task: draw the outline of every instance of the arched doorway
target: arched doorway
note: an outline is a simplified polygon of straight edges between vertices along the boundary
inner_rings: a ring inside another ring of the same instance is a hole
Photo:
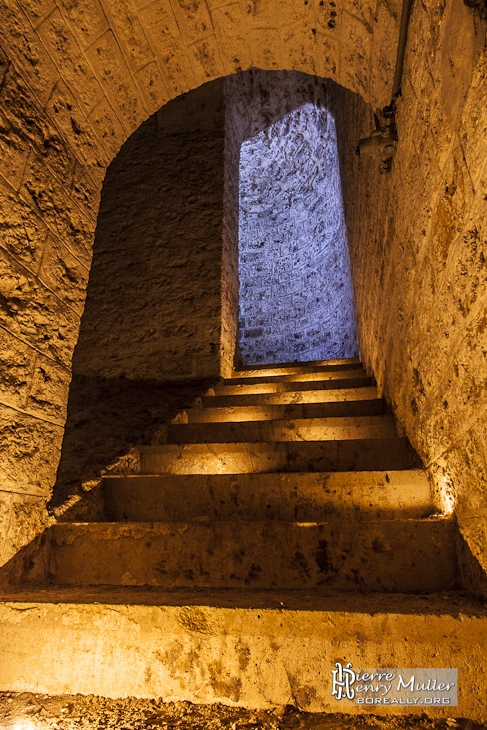
[[[292,283],[302,298],[295,311],[299,327],[284,358],[295,360],[338,355],[339,351],[318,350],[317,337],[330,344],[330,332],[346,332],[346,347],[355,348],[354,317],[341,203],[337,147],[332,112],[334,83],[295,72],[266,72],[253,70],[210,83],[167,104],[129,138],[109,168],[102,193],[87,300],[74,359],[68,419],[58,479],[57,501],[77,483],[91,480],[99,472],[111,467],[134,444],[160,438],[160,427],[205,386],[230,373],[236,353],[238,330],[238,231],[239,164],[241,145],[259,133],[276,140],[276,129],[284,130],[294,112],[308,130],[309,145],[299,177],[300,210],[306,226],[306,235],[289,244],[303,260]],[[282,341],[288,337],[288,311],[280,307]],[[275,103],[266,102],[266,85],[273,88]],[[318,163],[309,157],[319,155],[326,135],[325,151]],[[295,210],[291,206],[287,221],[292,223]],[[285,277],[272,286],[286,287]],[[313,345],[302,353],[299,348],[308,342]],[[331,182],[332,193],[327,197],[325,187]],[[284,356],[277,349],[274,361]],[[279,154],[286,156],[286,144]]]

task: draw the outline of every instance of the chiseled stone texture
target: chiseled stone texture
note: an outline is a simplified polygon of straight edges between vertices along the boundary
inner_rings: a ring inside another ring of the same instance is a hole
[[[17,65],[0,50],[0,351],[2,365],[0,373],[0,482],[1,520],[0,563],[7,561],[21,545],[33,539],[47,523],[48,517],[45,505],[50,496],[60,455],[71,371],[71,360],[83,308],[90,263],[103,160],[91,161],[64,135],[66,122],[72,134],[76,124],[76,111],[66,119],[60,95],[49,98],[47,88],[56,74],[43,73],[49,68],[48,54],[37,52],[29,42],[28,25],[20,12],[12,26],[12,4],[2,7],[2,31],[10,29],[15,46],[8,53],[27,53],[31,76],[19,73]]]
[[[380,177],[376,162],[353,155],[353,141],[369,134],[375,125],[361,99],[343,91],[339,106],[342,111],[337,123],[349,140],[341,142],[346,212],[362,356],[394,410],[398,420],[435,478],[436,488],[445,505],[454,506],[461,531],[474,561],[487,570],[487,489],[486,389],[487,385],[487,241],[486,210],[487,190],[486,23],[459,0],[413,5],[402,87],[397,116],[399,144],[390,175]]]
[[[46,526],[50,521],[46,508],[46,499],[36,495],[4,491],[0,491],[0,532],[2,539],[0,546],[0,565],[4,564],[17,553],[19,547],[32,541]]]
[[[225,172],[226,158],[231,162],[236,153],[231,139],[226,140],[224,82],[218,79],[172,101],[150,118],[130,137],[108,169],[101,198],[86,304],[73,360],[73,372],[63,449],[51,506],[56,509],[81,493],[85,488],[95,492],[103,472],[126,468],[125,458],[133,445],[164,440],[164,425],[222,374],[229,375],[235,348],[237,313],[237,220],[232,209],[231,189],[238,188],[238,163],[229,169],[237,175],[236,183]]]
[[[231,377],[234,364],[240,361],[238,337],[239,263],[238,219],[239,201],[239,166],[242,137],[242,117],[240,113],[236,113],[232,101],[235,92],[228,76],[224,81],[225,117],[224,161],[225,167],[224,183],[222,273],[221,287],[222,291],[221,339],[220,344],[221,358],[221,374],[225,377]]]
[[[330,107],[334,86],[317,78],[294,72],[274,72],[250,71],[237,75],[232,86],[236,99],[229,100],[246,118],[246,137],[240,152],[239,240],[240,320],[240,350],[244,364],[281,362],[353,357],[357,355],[356,329],[340,180],[335,123]]]
[[[372,0],[251,0],[242,3],[196,0],[190,3],[174,0],[22,0],[4,4],[0,16],[1,35],[13,50],[16,64],[42,103],[51,105],[72,141],[76,138],[91,164],[107,155],[109,160],[124,140],[151,114],[158,110],[167,100],[211,80],[252,67],[274,70],[286,68],[330,78],[362,94],[376,105],[387,103],[391,87],[400,9],[397,0],[378,5]]]

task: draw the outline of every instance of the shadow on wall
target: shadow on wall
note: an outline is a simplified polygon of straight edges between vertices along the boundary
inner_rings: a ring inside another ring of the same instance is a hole
[[[56,483],[49,507],[55,509],[68,502],[73,495],[80,495],[84,500],[68,513],[74,519],[80,519],[85,509],[87,519],[93,519],[92,510],[98,510],[98,494],[101,477],[105,473],[132,473],[137,467],[132,462],[131,449],[139,445],[164,443],[166,435],[165,425],[190,406],[214,381],[205,380],[161,383],[156,381],[133,381],[122,378],[99,378],[74,375],[72,382],[68,404],[68,415]],[[92,498],[87,492],[93,492]]]
[[[85,482],[97,481],[100,473],[127,453],[130,446],[160,439],[160,428],[220,376],[221,276],[224,158],[224,108],[222,79],[168,103],[158,115],[151,116],[127,141],[108,169],[102,194],[85,309],[73,361],[73,371],[63,449],[51,507],[61,504]]]
[[[223,81],[215,81],[169,103],[144,123],[125,143],[107,171],[98,218],[86,304],[73,363],[74,374],[110,378],[167,381],[218,376],[221,305],[220,289],[223,218],[224,148],[224,122]]]

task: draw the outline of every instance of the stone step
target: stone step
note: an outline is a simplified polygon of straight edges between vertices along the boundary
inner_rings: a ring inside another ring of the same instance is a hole
[[[293,523],[264,521],[221,521],[206,523],[59,523],[48,529],[46,543],[48,574],[52,583],[59,585],[149,585],[170,588],[185,587],[305,589],[322,590],[408,592],[430,592],[455,589],[457,583],[456,524],[453,520],[433,518],[422,520],[340,521],[328,523]]]
[[[249,383],[247,382],[232,384],[230,380],[226,381],[219,385],[215,386],[214,391],[216,395],[227,395],[288,392],[336,389],[349,388],[359,388],[374,385],[373,379],[364,374],[361,376],[323,379],[321,376],[320,379],[305,382],[301,381],[274,381],[265,380]]]
[[[267,377],[271,378],[281,375],[289,375],[301,373],[322,372],[324,373],[336,370],[355,370],[363,367],[359,361],[331,361],[331,363],[318,364],[308,363],[297,363],[293,365],[283,366],[267,366],[263,368],[259,368],[250,366],[245,369],[234,370],[233,377],[237,378],[258,377]]]
[[[233,474],[279,472],[372,471],[422,468],[422,463],[406,438],[381,438],[338,441],[326,441],[233,443],[177,444],[138,447],[140,458],[140,474]]]
[[[248,406],[192,408],[185,412],[188,423],[212,423],[277,420],[282,419],[329,418],[382,415],[386,410],[386,405],[383,399],[373,398],[374,399],[341,402],[317,403],[283,404],[263,406]]]
[[[115,476],[105,478],[103,484],[104,513],[107,521],[150,522],[240,520],[269,520],[289,522],[323,522],[346,517],[350,519],[407,518],[421,518],[430,516],[433,512],[431,488],[425,472],[420,469],[382,472],[286,473],[227,475],[191,475]]]
[[[408,667],[427,666],[457,668],[460,685],[457,707],[428,707],[429,717],[463,717],[486,722],[485,683],[479,680],[479,668],[484,667],[487,654],[487,609],[476,601],[454,593],[415,595],[372,593],[319,596],[313,591],[164,590],[153,588],[63,587],[1,595],[0,609],[0,691],[96,695],[115,698],[131,696],[206,703],[236,704],[257,709],[271,709],[295,701],[304,711],[363,714],[364,709],[345,699],[338,701],[332,696],[332,675],[336,660],[363,671],[386,667]],[[380,723],[391,722],[391,707],[373,707],[371,713],[384,715]],[[395,712],[411,716],[411,706],[397,706]]]
[[[332,418],[283,419],[270,421],[256,421],[233,423],[202,423],[172,424],[168,426],[167,439],[168,444],[199,443],[213,443],[279,441],[305,441],[392,438],[397,436],[394,416],[390,415],[381,415],[377,416],[367,416]]]
[[[273,376],[262,374],[257,374],[250,376],[238,377],[234,376],[223,380],[223,385],[230,385],[268,383],[298,382],[296,383],[319,381],[338,380],[356,378],[368,378],[367,374],[361,366],[357,366],[353,368],[324,370],[311,370],[306,372],[277,374]]]
[[[295,391],[275,393],[228,395],[215,395],[214,391],[208,395],[202,396],[201,403],[203,407],[223,407],[277,405],[290,404],[333,403],[341,403],[351,401],[378,399],[376,386],[368,386],[351,388],[343,387],[338,388],[318,390],[304,390],[300,388]]]

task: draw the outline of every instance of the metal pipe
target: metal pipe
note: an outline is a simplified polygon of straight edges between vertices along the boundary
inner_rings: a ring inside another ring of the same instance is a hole
[[[397,148],[397,135],[395,122],[396,100],[400,94],[406,43],[412,4],[412,0],[403,0],[401,19],[396,60],[396,64],[390,104],[382,109],[382,124],[376,114],[376,129],[370,137],[359,140],[356,150],[357,155],[364,154],[380,160],[380,172],[386,172],[390,170],[393,157]]]
[[[403,0],[402,10],[397,53],[395,73],[392,91],[391,107],[395,101],[400,92],[405,52],[409,22],[412,4],[412,0]]]

